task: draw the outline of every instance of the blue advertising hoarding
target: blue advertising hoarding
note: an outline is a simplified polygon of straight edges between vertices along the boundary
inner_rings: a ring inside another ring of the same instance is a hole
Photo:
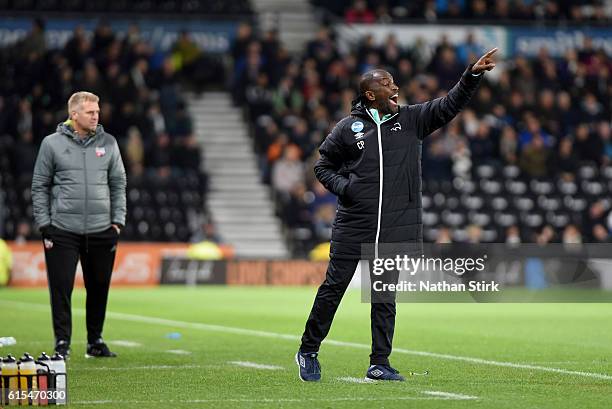
[[[121,37],[126,33],[131,25],[138,25],[141,38],[151,45],[158,51],[167,52],[176,41],[181,31],[188,31],[195,42],[205,51],[213,53],[222,53],[228,51],[234,38],[237,25],[236,21],[167,20],[157,19],[136,20],[128,19],[113,19],[108,21],[114,32]],[[71,37],[74,29],[80,24],[90,36],[100,20],[84,18],[74,19],[52,18],[45,20],[46,26],[45,32],[48,48],[62,48]],[[27,18],[0,18],[0,47],[13,44],[21,38],[25,36],[30,29],[33,21]]]
[[[608,55],[612,55],[612,28],[575,27],[571,28],[543,28],[528,26],[476,25],[453,25],[429,24],[425,25],[411,24],[398,25],[394,24],[343,24],[336,27],[341,47],[345,51],[351,50],[359,40],[367,35],[372,35],[376,44],[383,44],[389,35],[395,35],[399,43],[403,46],[412,47],[418,38],[429,46],[432,52],[445,35],[450,43],[459,46],[464,42],[468,34],[472,34],[479,45],[485,50],[495,47],[499,48],[498,56],[506,58],[519,54],[527,56],[536,56],[544,46],[552,57],[563,56],[568,49],[573,48],[580,49],[586,36],[591,38],[595,49],[603,48]]]
[[[598,49],[602,48],[608,55],[612,55],[612,29],[608,28],[598,28],[582,27],[558,29],[550,28],[516,28],[507,28],[508,34],[508,39],[509,55],[515,55],[536,56],[541,48],[546,48],[551,56],[556,57],[563,56],[567,50],[572,48],[577,49],[581,49],[585,38],[591,37],[594,49]]]

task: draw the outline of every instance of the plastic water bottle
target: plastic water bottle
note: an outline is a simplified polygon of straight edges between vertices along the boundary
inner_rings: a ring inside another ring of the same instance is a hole
[[[16,339],[13,337],[0,337],[0,347],[14,345],[16,344]]]
[[[22,393],[28,393],[24,398],[20,400],[21,405],[25,406],[29,405],[34,406],[38,406],[38,399],[31,399],[28,395],[32,392],[37,392],[36,365],[32,356],[26,352],[20,359],[18,363],[19,372],[20,388]]]
[[[44,352],[38,357],[36,362],[38,383],[38,387],[41,394],[39,401],[39,406],[47,406],[49,403],[48,393],[47,392],[49,388],[49,381],[48,374],[49,376],[50,365],[51,361],[49,356]]]
[[[9,355],[2,360],[2,374],[5,380],[5,395],[8,399],[3,403],[8,406],[14,406],[18,405],[18,401],[14,396],[11,400],[7,397],[11,396],[11,391],[13,394],[17,394],[19,390],[18,385],[18,368],[16,360],[13,356]]]
[[[2,367],[3,359],[0,355],[0,406],[1,408],[3,404],[4,406],[4,380],[2,377]]]
[[[56,401],[56,405],[66,405],[67,401],[66,374],[66,366],[65,362],[64,357],[56,352],[51,358],[51,362],[50,369],[55,372],[55,389],[57,397]]]

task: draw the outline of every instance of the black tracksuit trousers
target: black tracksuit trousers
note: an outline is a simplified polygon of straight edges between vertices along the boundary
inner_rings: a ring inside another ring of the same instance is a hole
[[[51,226],[43,236],[43,243],[45,247],[45,256],[52,311],[53,327],[56,342],[60,340],[71,341],[72,327],[71,304],[71,296],[74,285],[77,263],[80,258],[86,292],[86,323],[88,343],[94,343],[97,339],[102,337],[102,333],[111,278],[115,257],[118,238],[118,234],[113,227],[101,232],[83,235],[73,233]]]
[[[320,345],[329,332],[334,316],[342,298],[354,274],[359,260],[351,260],[339,259],[332,257],[329,263],[325,280],[319,288],[301,340],[300,352],[318,352]],[[371,311],[371,321],[372,351],[370,355],[370,365],[389,365],[388,358],[392,350],[392,343],[394,332],[396,311],[395,294],[386,293],[382,297],[372,294]],[[397,282],[397,275],[393,275],[385,280]]]

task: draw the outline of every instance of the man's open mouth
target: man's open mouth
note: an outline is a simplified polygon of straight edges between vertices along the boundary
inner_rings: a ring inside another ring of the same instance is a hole
[[[398,94],[395,94],[389,97],[389,98],[394,105],[397,105],[398,101]]]

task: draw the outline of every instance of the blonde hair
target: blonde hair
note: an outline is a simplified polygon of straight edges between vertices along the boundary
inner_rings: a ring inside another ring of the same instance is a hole
[[[79,105],[86,101],[95,102],[99,102],[99,97],[92,93],[84,91],[80,91],[71,95],[68,101],[68,113],[70,118],[71,113],[76,110]]]

